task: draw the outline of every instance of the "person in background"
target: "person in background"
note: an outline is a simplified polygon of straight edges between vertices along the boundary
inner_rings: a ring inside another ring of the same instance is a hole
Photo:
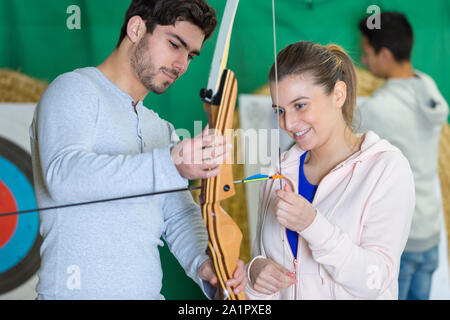
[[[295,142],[294,146],[281,156],[281,167],[273,171],[282,173],[285,178],[283,187],[276,181],[272,180],[261,184],[257,233],[252,260],[247,267],[249,281],[246,288],[247,295],[253,299],[397,299],[398,291],[397,279],[401,254],[406,243],[414,207],[414,187],[412,173],[407,160],[398,149],[371,131],[361,134],[355,133],[351,126],[356,99],[356,76],[354,66],[350,58],[341,47],[334,45],[323,46],[303,41],[290,45],[281,51],[277,58],[277,74],[274,65],[269,74],[269,79],[274,111],[279,113],[280,128],[286,131]]]
[[[438,153],[439,139],[442,127],[448,117],[448,106],[432,78],[426,74],[414,68],[411,62],[411,55],[413,47],[413,30],[405,15],[395,12],[381,12],[380,17],[381,29],[372,29],[368,27],[367,18],[361,20],[359,26],[362,37],[363,63],[374,76],[386,79],[386,82],[358,105],[361,118],[359,119],[361,131],[371,130],[400,149],[410,163],[414,177],[416,201],[410,234],[401,261],[399,279],[399,299],[428,299],[430,294],[431,280],[434,271],[438,265],[438,248],[441,226],[441,204],[438,200],[436,184],[437,179]],[[393,215],[398,213],[392,210]]]
[[[162,94],[186,71],[193,58],[199,55],[205,40],[210,37],[217,24],[215,11],[203,0],[133,0],[127,12],[117,46],[108,58],[97,67],[86,67],[61,75],[52,82],[39,101],[30,130],[34,183],[38,206],[43,207],[120,197],[182,188],[187,186],[189,179],[208,178],[217,175],[230,149],[224,137],[211,135],[206,130],[199,136],[179,142],[172,125],[144,106],[142,102],[149,92]],[[217,295],[217,277],[207,254],[208,236],[199,208],[189,191],[138,198],[40,212],[42,241],[38,288],[38,299],[165,299],[160,293],[163,275],[158,247],[163,245],[162,236],[187,274],[200,286],[210,299]],[[240,260],[233,279],[237,291],[244,289],[246,276]]]

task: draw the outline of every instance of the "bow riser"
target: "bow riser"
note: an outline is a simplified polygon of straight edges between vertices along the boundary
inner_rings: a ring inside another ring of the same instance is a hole
[[[215,134],[226,136],[228,141],[232,142],[232,128],[234,111],[237,97],[237,81],[232,70],[224,69],[222,78],[218,95],[222,95],[218,105],[212,105],[208,103],[204,103],[204,108],[208,118],[210,128],[215,130]],[[235,195],[235,189],[232,171],[233,155],[230,153],[225,163],[221,165],[220,173],[218,176],[202,181],[202,186],[206,183],[215,188],[214,197],[214,201],[222,201]]]

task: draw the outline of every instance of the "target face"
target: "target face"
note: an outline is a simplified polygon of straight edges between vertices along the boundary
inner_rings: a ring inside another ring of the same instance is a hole
[[[12,216],[0,217],[0,294],[16,288],[29,279],[38,270],[40,262],[39,248],[42,240],[39,234],[39,217],[37,212],[33,213]],[[0,213],[31,209],[36,208],[36,202],[34,192],[32,185],[32,168],[30,155],[24,150],[12,142],[0,137]]]

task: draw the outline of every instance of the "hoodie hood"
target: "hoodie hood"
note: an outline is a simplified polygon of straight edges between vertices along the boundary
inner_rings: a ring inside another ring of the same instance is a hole
[[[434,81],[427,75],[417,70],[414,70],[416,77],[408,79],[388,79],[383,89],[387,91],[405,104],[413,106],[415,110],[421,113],[422,117],[434,125],[441,125],[446,122],[449,111],[448,105],[447,103],[439,91]]]

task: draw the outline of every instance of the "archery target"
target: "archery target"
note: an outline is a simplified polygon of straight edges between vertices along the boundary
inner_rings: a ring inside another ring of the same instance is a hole
[[[29,151],[29,141],[28,132],[34,110],[34,105],[26,104],[0,104],[0,213],[36,208],[36,202],[32,182],[32,172],[31,157]],[[0,299],[34,299],[36,295],[35,290],[37,279],[36,273],[40,264],[39,248],[42,240],[39,234],[39,218],[37,212],[15,216],[0,217]]]

